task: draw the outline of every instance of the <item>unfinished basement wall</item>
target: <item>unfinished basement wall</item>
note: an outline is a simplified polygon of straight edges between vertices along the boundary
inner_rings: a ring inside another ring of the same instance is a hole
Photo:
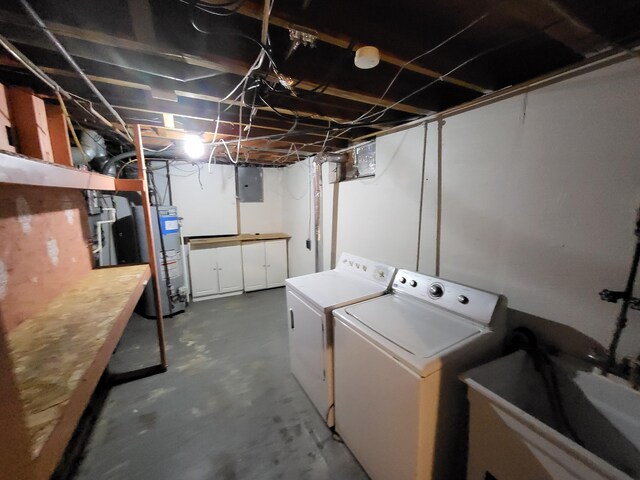
[[[238,202],[239,208],[240,233],[250,234],[261,233],[278,233],[283,231],[283,190],[284,168],[263,168],[263,202],[247,202],[249,203]]]
[[[619,306],[601,301],[597,293],[604,288],[623,289],[628,274],[634,245],[634,222],[640,196],[640,61],[629,60],[480,108],[446,118],[442,127],[441,168],[440,172],[442,185],[439,266],[435,263],[437,236],[437,212],[431,194],[424,197],[420,271],[439,274],[443,277],[489,290],[504,293],[509,299],[512,323],[544,324],[548,320],[572,327],[608,346]],[[623,334],[619,353],[625,355],[640,353],[640,312],[629,311],[629,325]],[[428,149],[427,168],[438,165],[437,150]],[[437,132],[435,122],[428,127]],[[355,196],[346,203],[357,201]]]
[[[339,183],[338,193],[336,255],[346,251],[367,258],[386,263],[399,268],[417,269],[418,239],[420,212],[421,183],[425,140],[425,129],[424,124],[402,131],[378,137],[376,141],[376,177],[358,179]]]

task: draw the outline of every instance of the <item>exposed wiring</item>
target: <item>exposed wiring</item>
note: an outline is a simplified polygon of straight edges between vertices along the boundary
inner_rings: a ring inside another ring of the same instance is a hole
[[[354,122],[364,118],[379,106],[380,102],[385,98],[389,91],[406,67],[420,59],[434,52],[465,32],[489,16],[491,12],[495,9],[498,4],[503,2],[498,2],[478,17],[464,27],[453,34],[433,47],[418,55],[403,64],[394,76],[376,102],[370,109],[354,120]]]
[[[81,78],[87,86],[97,97],[122,126],[129,140],[133,141],[131,136],[124,121],[120,116],[78,65],[72,57],[49,29],[42,19],[26,0],[19,0],[23,7],[35,22],[54,45],[58,51],[65,59]]]
[[[211,14],[219,16],[230,16],[237,12],[238,9],[244,4],[246,0],[237,0],[235,1],[217,4],[212,4],[186,0],[178,0],[181,2],[186,4],[191,5],[201,11]],[[221,9],[217,10],[214,9]]]
[[[193,16],[193,5],[191,5],[192,10],[191,12],[190,23],[195,30],[203,34],[218,36],[234,36],[248,40],[257,45],[267,57],[276,72],[278,71],[275,61],[270,50],[267,45],[266,41],[260,41],[240,31],[227,28],[218,28],[215,30],[208,30],[197,24],[195,19]]]
[[[63,99],[70,100],[79,107],[85,111],[91,116],[96,118],[107,126],[109,130],[114,132],[128,141],[130,140],[123,134],[117,130],[105,119],[99,113],[92,109],[87,109],[79,100],[85,101],[90,104],[89,101],[77,95],[67,91],[47,75],[36,65],[30,60],[14,45],[7,39],[0,34],[0,45],[6,49],[10,54],[28,70],[41,81],[57,94],[60,94]]]
[[[217,138],[220,121],[220,101],[217,104],[218,109],[217,114],[216,125],[214,133],[211,144],[211,151],[208,160],[208,173],[211,173],[211,161],[214,157],[214,153],[216,149],[216,145],[215,143]],[[214,166],[215,164],[215,158],[214,160]]]
[[[474,55],[456,66],[436,79],[409,93],[402,98],[378,112],[371,113],[363,117],[359,117],[359,120],[367,120],[374,119],[374,121],[379,120],[386,112],[417,94],[436,84],[465,66],[470,63],[484,56],[494,52],[514,43],[526,40],[542,33],[565,20],[561,19],[550,23],[543,27],[539,30],[531,34],[523,35],[487,49]]]

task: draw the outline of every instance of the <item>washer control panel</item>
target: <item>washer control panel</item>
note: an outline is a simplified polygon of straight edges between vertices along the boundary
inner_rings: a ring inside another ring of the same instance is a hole
[[[394,293],[401,293],[410,295],[420,300],[433,304],[481,323],[489,325],[499,299],[499,295],[452,282],[447,280],[401,269],[396,272],[392,286]]]

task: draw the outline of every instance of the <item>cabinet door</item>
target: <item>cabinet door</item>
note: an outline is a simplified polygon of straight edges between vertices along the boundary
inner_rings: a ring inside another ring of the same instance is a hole
[[[242,256],[240,244],[236,246],[228,246],[216,248],[217,252],[218,278],[219,279],[220,293],[225,293],[229,292],[242,291],[243,287]]]
[[[266,277],[265,242],[251,242],[242,244],[242,259],[244,278],[244,291],[250,291],[266,288]]]
[[[287,277],[287,249],[286,240],[274,240],[265,242],[266,265],[267,287],[283,286]]]
[[[310,399],[324,418],[326,418],[329,406],[326,384],[325,365],[324,330],[324,315],[314,309],[289,289],[287,289],[288,324],[291,370]]]
[[[194,249],[190,251],[189,262],[190,266],[192,294],[194,298],[202,296],[210,295],[219,293],[219,284],[218,280],[215,249],[210,248],[204,249]]]

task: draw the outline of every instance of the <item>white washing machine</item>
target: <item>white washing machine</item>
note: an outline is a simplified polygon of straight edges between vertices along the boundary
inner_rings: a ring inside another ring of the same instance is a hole
[[[506,301],[504,297],[441,279],[399,269],[395,276],[391,294],[334,311],[335,427],[349,448],[373,480],[437,479],[451,480],[464,478],[466,459],[466,414],[464,385],[458,378],[459,374],[496,356],[501,343],[506,315]]]
[[[335,269],[327,271],[286,279],[286,289],[289,329],[289,339],[291,370],[303,389],[330,427],[334,425],[333,404],[333,324],[332,313],[333,309],[383,295],[389,290],[395,272],[395,268],[343,252]]]

